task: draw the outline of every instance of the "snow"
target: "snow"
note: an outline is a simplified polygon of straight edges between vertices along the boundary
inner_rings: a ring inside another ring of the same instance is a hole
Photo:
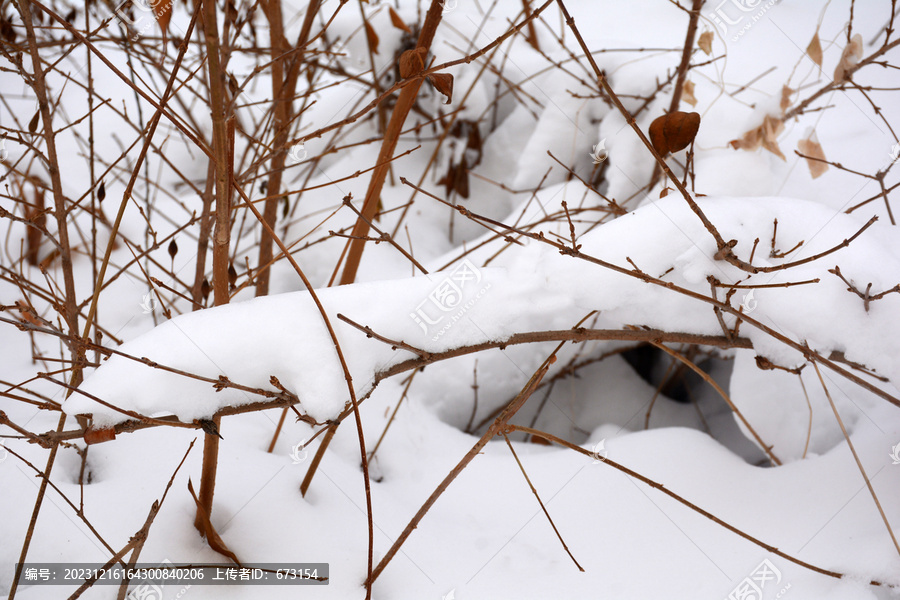
[[[866,600],[899,597],[900,560],[815,371],[761,370],[757,356],[791,370],[805,364],[804,356],[753,322],[827,358],[836,352],[874,372],[860,379],[894,397],[900,396],[900,294],[889,294],[868,306],[829,270],[836,266],[859,290],[885,291],[900,282],[900,244],[880,199],[849,215],[842,211],[879,191],[876,183],[833,168],[816,181],[792,150],[812,125],[829,159],[869,173],[887,166],[892,139],[857,96],[839,92],[818,101],[833,108],[789,122],[779,141],[787,162],[765,151],[735,151],[726,144],[774,113],[794,64],[800,99],[821,86],[842,50],[848,1],[824,8],[777,2],[737,40],[717,34],[713,52],[729,55],[691,72],[703,121],[695,143],[696,203],[741,258],[761,267],[799,261],[836,248],[876,215],[880,219],[847,247],[785,271],[750,274],[715,257],[716,242],[677,191],[638,193],[654,171],[649,154],[625,120],[578,80],[594,77],[567,63],[570,72],[554,69],[521,39],[512,40],[507,75],[525,94],[501,103],[496,130],[488,132],[466,209],[569,245],[569,222],[546,215],[607,205],[549,157],[548,150],[583,180],[592,178],[591,147],[605,139],[609,154],[602,191],[630,211],[614,220],[589,211],[573,218],[583,254],[708,297],[710,275],[724,284],[793,286],[738,289],[729,302],[752,318],[739,328],[753,348],[720,351],[699,361],[783,464],[771,466],[749,430],[710,386],[695,385],[694,405],[659,397],[648,414],[656,389],[616,355],[564,376],[567,365],[623,348],[616,340],[564,345],[544,381],[513,422],[534,426],[633,470],[739,530],[804,562],[848,575],[840,580],[815,573],[753,543],[602,460],[509,436],[525,470],[582,572],[570,560],[502,438],[492,440],[437,501],[372,588],[374,598],[725,598],[766,559],[779,571],[762,598]],[[405,231],[394,237],[430,271],[421,275],[389,244],[369,244],[355,285],[326,287],[345,240],[327,239],[296,252],[346,357],[370,453],[390,421],[371,466],[376,565],[432,491],[475,444],[492,416],[512,399],[556,347],[555,341],[514,346],[461,356],[381,381],[378,375],[418,355],[367,336],[338,315],[427,353],[504,340],[519,333],[586,327],[617,330],[635,326],[720,337],[722,329],[711,303],[563,253],[549,244],[519,236],[516,246],[418,193]],[[181,313],[169,320],[137,307],[146,287],[138,276],[118,278],[101,295],[100,316],[123,342],[83,383],[62,405],[67,416],[89,415],[96,429],[131,419],[124,411],[191,422],[265,398],[146,364],[273,391],[272,376],[300,398],[296,409],[323,424],[349,407],[348,383],[322,313],[285,260],[273,268],[273,295],[256,299],[245,289],[228,305],[197,311],[159,291]],[[301,590],[309,598],[362,598],[366,567],[366,508],[356,427],[348,421],[339,427],[305,498],[298,488],[321,441],[320,428],[288,418],[273,452],[266,452],[281,410],[224,416],[212,522],[230,548],[245,562],[329,562],[331,583]],[[199,485],[202,438],[196,430],[156,427],[124,434],[89,449],[90,485],[77,485],[81,460],[72,448],[61,449],[51,481],[76,504],[83,493],[85,515],[116,550],[138,530],[193,439],[198,439],[152,528],[140,560],[225,563],[196,533],[187,481]],[[590,47],[673,48],[671,52],[595,54],[632,111],[679,58],[687,17],[662,1],[567,3]],[[900,467],[889,454],[900,441],[898,407],[820,364],[819,369],[856,453],[894,531],[900,523]],[[105,562],[110,555],[54,491],[50,491],[31,543],[28,561]],[[35,474],[11,455],[0,462],[0,591],[9,587],[36,494]],[[288,223],[278,225],[289,241],[320,238],[356,221],[339,203],[349,193],[359,207],[368,177],[305,193]],[[438,63],[504,32],[522,3],[503,0],[485,22],[479,7],[463,2],[447,14],[434,46]],[[291,190],[324,184],[374,164],[376,144],[353,146],[325,160],[310,180],[291,182]],[[491,107],[496,79],[468,66],[458,68],[453,109],[472,84],[461,118],[477,119]],[[304,117],[310,128],[338,120],[366,91],[347,84],[327,89]],[[0,350],[5,383],[35,376],[29,343],[5,325]],[[334,33],[347,40],[347,68],[363,73],[369,61],[357,11],[348,8],[334,22]],[[184,598],[297,597],[291,588],[192,586]],[[37,432],[55,430],[57,415],[2,398],[0,404],[11,420]],[[205,160],[173,136],[165,153],[196,181],[205,179]],[[857,3],[854,27],[870,40],[887,19],[887,9]],[[397,180],[383,194],[388,232],[413,192]],[[395,174],[417,182],[435,145],[395,161]],[[801,55],[821,13],[825,76]],[[382,48],[395,48],[400,39],[381,4],[372,3]],[[176,200],[192,191],[157,196],[155,210],[175,222],[189,216]],[[69,157],[68,195],[78,198],[88,186],[86,170]],[[41,468],[47,451],[15,438],[3,442]],[[75,589],[21,585],[17,598],[46,598]],[[669,103],[666,93],[637,117],[642,131]],[[79,299],[90,295],[90,263],[77,259]],[[129,210],[123,228],[132,239],[144,240],[142,217]],[[94,66],[108,93],[135,102],[120,83]],[[895,87],[891,74],[865,69],[860,82]],[[436,195],[449,151],[421,185]],[[541,26],[541,40],[553,60],[569,60]],[[370,123],[340,140],[345,146],[374,136]],[[770,67],[778,69],[737,96],[725,95]],[[179,254],[176,263],[186,281],[193,277],[193,257]],[[5,280],[0,285],[3,305],[22,294]],[[112,598],[114,587],[94,587],[84,598]],[[59,389],[41,381],[37,389],[62,402]],[[107,195],[115,199],[125,184],[108,180]],[[398,145],[398,155],[420,143],[411,135]],[[117,266],[131,259],[124,246],[112,255]],[[415,19],[414,3],[401,2],[400,15]],[[238,256],[251,255],[252,241],[240,240]],[[70,157],[82,152],[71,138],[63,142]],[[389,67],[392,50],[376,56],[381,69]],[[312,156],[328,136],[304,144]],[[899,116],[895,105],[882,105],[888,121]],[[134,134],[118,116],[109,125]],[[1,225],[18,240],[18,224]],[[69,110],[85,111],[77,94]],[[266,98],[265,85],[246,93]]]

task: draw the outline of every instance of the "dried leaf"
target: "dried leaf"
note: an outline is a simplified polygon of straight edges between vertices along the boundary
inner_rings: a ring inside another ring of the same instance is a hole
[[[795,90],[793,90],[787,86],[783,86],[782,90],[782,94],[780,104],[780,108],[783,114],[791,104],[791,97]]]
[[[812,61],[820,67],[822,66],[823,53],[817,30],[806,49],[806,53]]]
[[[365,25],[366,36],[368,44],[373,54],[378,54],[379,37],[375,31],[374,27],[366,20]]]
[[[399,60],[400,76],[405,79],[416,75],[424,69],[424,61],[423,56],[426,51],[422,48],[404,51]]]
[[[172,5],[174,0],[157,0],[155,4],[152,5],[153,11],[160,27],[164,35],[168,32],[168,27],[172,14]]]
[[[855,34],[852,38],[850,43],[844,48],[841,58],[835,70],[833,79],[835,83],[841,83],[846,80],[848,72],[852,70],[862,57],[863,47],[863,41],[860,34]]]
[[[207,278],[205,278],[201,284],[201,295],[204,302],[207,302],[210,292],[210,284]]]
[[[786,162],[786,158],[780,149],[777,143],[777,137],[784,130],[784,125],[782,120],[767,115],[763,122],[762,146],[767,150],[778,156]]]
[[[168,253],[173,260],[178,251],[178,247],[176,242],[174,238],[173,238],[169,244],[168,247]]]
[[[105,180],[102,180],[99,186],[97,193],[97,197],[99,202],[101,202],[105,199],[106,195],[105,186]]]
[[[26,322],[36,326],[43,326],[42,321],[38,319],[25,302],[19,299],[15,304],[21,315],[21,319]]]
[[[697,112],[688,113],[676,111],[659,117],[652,122],[649,129],[649,137],[654,148],[660,156],[679,151],[685,148],[692,143],[698,131],[700,123],[700,116]]]
[[[77,16],[77,12],[75,8],[73,8],[65,15],[64,19],[67,23],[72,24]]]
[[[408,26],[403,21],[399,15],[394,9],[395,8],[388,6],[391,21],[393,26],[406,32],[407,33],[412,34],[412,32]]]
[[[34,115],[30,121],[28,127],[29,132],[33,135],[36,131],[38,126],[40,115],[39,109]]]
[[[827,171],[829,166],[825,161],[825,154],[818,140],[814,130],[810,128],[805,139],[801,139],[798,143],[798,149],[805,157],[812,178],[816,179]]]
[[[707,55],[711,55],[711,48],[714,35],[712,31],[706,31],[700,35],[698,41],[698,47]]]
[[[684,101],[692,106],[696,106],[698,102],[694,94],[695,88],[695,84],[691,81],[685,81],[683,88],[682,98]]]
[[[234,562],[239,565],[241,564],[235,554],[228,548],[214,528],[210,521],[209,516],[201,504],[193,488],[190,478],[188,484],[188,489],[197,506],[197,515],[200,521],[205,536],[209,545],[212,549],[229,558]]]
[[[114,440],[116,436],[116,432],[114,428],[111,427],[107,428],[95,429],[91,427],[86,430],[83,437],[86,444],[90,445]]]
[[[668,195],[669,191],[669,187],[664,187],[660,192],[659,197],[660,199],[664,198]]]
[[[761,146],[782,159],[786,160],[777,143],[777,138],[784,129],[784,124],[780,119],[767,114],[762,124],[758,127],[746,132],[740,140],[733,140],[729,143],[733,148],[751,151],[757,150]]]
[[[16,33],[10,19],[5,18],[7,17],[0,11],[0,37],[4,38],[7,41],[14,44],[16,41]]]
[[[228,278],[230,286],[234,289],[237,279],[237,273],[233,264],[233,263],[229,265],[228,274]]]
[[[26,234],[26,261],[33,266],[38,265],[38,257],[43,234],[41,230],[46,222],[45,201],[44,190],[36,185],[34,187],[34,203],[26,203],[25,210],[25,217],[29,222],[34,223],[37,227],[27,227]]]
[[[434,86],[436,90],[447,98],[445,104],[450,104],[452,100],[453,85],[454,81],[453,75],[445,73],[433,73],[427,77]]]

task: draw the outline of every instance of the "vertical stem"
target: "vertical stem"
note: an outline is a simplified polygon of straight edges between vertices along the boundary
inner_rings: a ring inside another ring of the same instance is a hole
[[[218,306],[229,303],[229,280],[228,275],[231,220],[231,202],[233,170],[234,128],[233,115],[227,115],[233,109],[227,104],[225,88],[226,79],[220,56],[216,5],[215,0],[202,0],[203,31],[206,45],[213,139],[213,154],[215,162],[215,227],[213,237],[213,282],[214,304]],[[219,436],[207,432],[205,437],[198,511],[194,526],[202,531],[200,509],[204,510],[211,518],[216,473]],[[221,419],[215,418],[213,423],[218,430]]]
[[[295,94],[300,67],[303,61],[303,52],[298,52],[289,61],[286,75],[284,60],[279,58],[289,51],[289,46],[284,34],[283,23],[280,0],[265,0],[263,5],[270,28],[270,39],[272,63],[273,115],[274,138],[273,142],[274,154],[272,158],[270,174],[266,189],[269,197],[264,206],[263,217],[270,228],[274,230],[277,217],[278,202],[287,151],[286,145],[289,138],[289,129],[293,119],[293,98]],[[270,279],[270,270],[273,254],[273,239],[263,227],[259,251],[256,296],[268,295]],[[314,17],[318,11],[320,0],[312,0],[308,6],[307,11],[296,46],[300,47],[306,44]]]
[[[406,118],[414,104],[423,79],[415,79],[402,88],[385,133],[376,168],[373,170],[360,217],[353,228],[349,242],[346,263],[340,279],[340,285],[351,283],[355,280],[365,243],[365,238],[369,231],[369,223],[374,219],[387,173]],[[417,43],[417,49],[429,49],[442,16],[443,2],[439,0],[432,0],[431,5],[426,15],[424,24]]]
[[[669,112],[674,112],[678,110],[683,90],[683,87],[689,67],[692,54],[694,49],[697,26],[701,10],[705,0],[693,0],[688,27],[677,76],[672,98],[670,103]]]

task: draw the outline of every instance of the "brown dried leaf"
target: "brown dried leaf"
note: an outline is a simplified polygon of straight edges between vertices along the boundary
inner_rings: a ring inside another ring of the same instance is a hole
[[[433,73],[427,77],[434,86],[436,90],[447,98],[445,104],[450,104],[452,100],[453,85],[454,81],[453,75],[445,73]]]
[[[799,152],[806,156],[806,161],[812,178],[816,179],[827,171],[830,166],[825,162],[826,158],[824,152],[818,140],[814,130],[810,129],[806,138],[802,139],[798,142],[798,148]]]
[[[394,9],[395,8],[388,6],[391,21],[393,26],[406,32],[407,33],[411,34],[412,32],[408,26],[403,21],[399,15]]]
[[[209,545],[212,549],[229,558],[234,562],[239,565],[241,564],[235,554],[228,548],[214,528],[210,521],[209,516],[201,504],[193,488],[190,478],[188,484],[188,489],[197,506],[197,514],[201,524],[205,536]]]
[[[405,79],[416,75],[424,69],[424,62],[423,55],[426,51],[420,48],[404,51],[399,60],[400,76]]]
[[[366,20],[365,25],[366,36],[368,44],[373,54],[378,54],[379,37],[376,32],[373,26]]]
[[[83,437],[86,444],[90,445],[114,440],[116,436],[116,432],[114,428],[107,428],[95,429],[91,427],[86,430]]]
[[[780,104],[780,108],[783,114],[791,104],[791,97],[795,90],[793,90],[787,86],[783,86],[782,90],[782,94]]]
[[[153,11],[160,27],[164,35],[168,32],[168,27],[172,14],[173,0],[157,0],[157,2],[152,5]]]
[[[817,30],[806,49],[806,53],[812,61],[820,67],[822,66],[823,52]]]
[[[698,41],[698,47],[707,55],[711,55],[711,48],[714,35],[712,31],[706,31],[700,35]]]
[[[649,137],[654,148],[661,157],[671,152],[676,152],[682,150],[692,143],[698,131],[700,123],[700,116],[697,112],[687,113],[680,111],[676,111],[659,117],[652,122],[649,128]]]
[[[33,266],[38,265],[38,259],[43,233],[39,227],[42,229],[46,222],[45,201],[44,190],[36,185],[34,187],[34,199],[33,203],[26,203],[25,208],[25,218],[36,225],[38,227],[27,227],[26,234],[26,260]]]
[[[693,82],[688,80],[684,82],[682,99],[687,103],[692,106],[696,106],[698,102],[694,94],[695,86]]]
[[[43,326],[43,323],[38,319],[25,302],[21,300],[17,300],[15,304],[21,315],[22,320],[36,326]]]
[[[767,115],[763,121],[762,130],[762,146],[767,150],[778,156],[786,162],[786,158],[780,149],[777,143],[777,137],[783,131],[784,127],[783,121],[779,119]]]
[[[841,83],[846,80],[848,72],[852,70],[862,57],[863,47],[863,41],[860,34],[855,34],[852,38],[850,43],[844,48],[841,58],[835,70],[833,79],[835,83]]]
[[[740,140],[733,140],[729,143],[733,148],[751,151],[757,150],[761,146],[784,160],[786,160],[777,143],[777,138],[784,128],[783,122],[778,118],[766,115],[762,124],[758,127],[748,131],[744,135]]]
[[[38,109],[30,121],[28,127],[29,132],[33,135],[36,131],[38,126],[40,116],[40,112]]]

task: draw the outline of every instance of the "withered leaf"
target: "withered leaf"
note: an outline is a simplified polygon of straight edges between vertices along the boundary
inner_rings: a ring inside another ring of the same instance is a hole
[[[33,134],[36,132],[38,126],[40,115],[40,109],[34,115],[30,121],[28,127],[29,132]]]
[[[800,153],[804,155],[812,178],[816,179],[827,171],[829,166],[825,161],[826,158],[823,150],[818,140],[814,130],[809,129],[805,139],[801,139],[798,143],[798,149]]]
[[[707,55],[711,55],[711,48],[714,35],[712,31],[706,31],[700,35],[698,41],[698,47]]]
[[[22,320],[36,326],[43,326],[43,324],[34,314],[26,303],[21,300],[17,300],[15,304],[21,315]]]
[[[406,32],[407,33],[411,34],[412,32],[409,27],[405,24],[399,14],[395,11],[393,7],[388,6],[390,18],[393,26]]]
[[[417,49],[404,51],[401,55],[399,61],[399,68],[401,77],[405,79],[413,76],[424,70],[424,55],[427,51],[423,48],[415,48]]]
[[[173,0],[158,0],[152,6],[157,21],[164,36],[168,33],[168,26],[171,19]]]
[[[782,89],[782,92],[780,104],[780,108],[783,114],[791,104],[791,97],[795,91],[785,85]]]
[[[176,242],[174,238],[170,241],[170,242],[168,246],[168,253],[173,260],[178,251],[178,247]]]
[[[863,45],[863,41],[861,35],[857,33],[851,38],[851,42],[844,48],[839,62],[835,70],[833,79],[835,83],[841,83],[846,80],[848,72],[852,70],[862,57]]]
[[[434,86],[437,91],[446,97],[446,101],[445,104],[450,104],[452,100],[453,85],[454,81],[453,75],[445,73],[434,73],[428,76],[428,78]]]
[[[692,106],[696,106],[698,102],[694,94],[695,86],[693,82],[688,80],[684,82],[682,99],[687,103]]]
[[[806,49],[806,53],[813,62],[820,67],[822,66],[823,53],[817,30]]]
[[[201,295],[204,302],[207,302],[211,289],[210,282],[205,277],[201,284]]]
[[[233,263],[229,265],[228,274],[228,278],[230,286],[234,289],[237,279],[237,273],[233,264]]]
[[[106,195],[105,188],[105,180],[102,180],[97,191],[97,197],[99,202],[101,202],[105,199]]]
[[[116,431],[113,427],[97,429],[90,427],[84,432],[84,442],[88,445],[110,441],[115,439],[116,435]]]
[[[679,151],[685,148],[692,143],[699,129],[700,121],[700,116],[697,112],[685,113],[680,110],[660,116],[652,122],[649,129],[649,137],[654,148],[660,156]]]
[[[376,32],[373,26],[366,20],[365,25],[366,36],[368,44],[373,54],[378,54],[379,37]]]
[[[209,516],[206,512],[199,500],[195,492],[190,479],[188,480],[188,489],[197,507],[197,515],[210,548],[229,558],[237,564],[241,564],[237,557],[227,546],[221,538],[211,523]]]
[[[751,151],[758,149],[761,146],[782,159],[786,160],[777,143],[777,138],[784,129],[784,125],[781,119],[766,114],[762,124],[758,127],[750,130],[739,140],[733,140],[729,143],[733,148]]]

